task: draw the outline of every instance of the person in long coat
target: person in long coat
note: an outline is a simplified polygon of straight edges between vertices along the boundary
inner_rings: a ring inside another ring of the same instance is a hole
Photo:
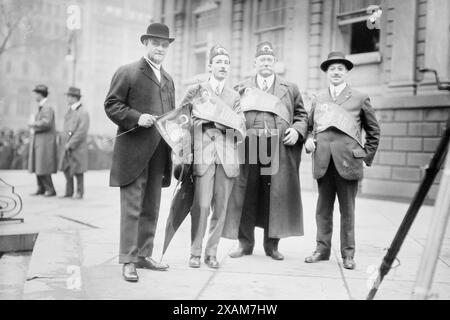
[[[53,108],[47,105],[48,89],[46,85],[37,85],[33,91],[38,105],[38,110],[34,117],[30,119],[29,124],[31,131],[31,137],[28,167],[30,173],[35,173],[37,178],[38,190],[32,195],[44,195],[48,197],[57,196],[55,191],[51,175],[57,172],[57,137],[55,125],[55,114]]]
[[[354,229],[355,215],[355,200],[358,189],[358,182],[363,176],[363,162],[370,166],[377,150],[380,137],[380,128],[373,108],[368,95],[351,88],[345,81],[347,73],[353,68],[353,63],[345,58],[343,52],[331,52],[328,57],[321,65],[322,71],[326,73],[329,83],[329,87],[320,91],[313,102],[309,118],[308,137],[305,143],[307,153],[313,152],[313,177],[317,180],[319,195],[316,211],[317,234],[316,239],[316,248],[312,255],[305,259],[305,263],[314,263],[324,260],[328,260],[331,252],[331,243],[333,227],[333,212],[335,199],[338,198],[341,216],[340,240],[341,244],[341,253],[344,268],[353,269],[357,266],[354,260],[355,248],[355,233]],[[364,128],[365,134],[365,140],[364,145],[361,137],[361,132]]]
[[[212,208],[208,238],[205,250],[205,264],[211,268],[219,268],[219,263],[216,257],[218,245],[222,234],[226,213],[227,205],[235,180],[239,173],[239,159],[238,152],[232,129],[218,123],[209,121],[199,118],[194,118],[194,159],[193,171],[195,190],[191,212],[192,221],[191,228],[192,235],[191,250],[191,256],[189,260],[189,266],[193,268],[200,267],[203,240],[206,230],[209,215]],[[205,94],[214,99],[219,99],[223,101],[223,108],[228,108],[236,114],[240,125],[243,126],[245,119],[239,105],[240,98],[238,93],[225,85],[230,66],[230,60],[229,53],[221,45],[211,47],[208,68],[211,74],[208,80],[189,88],[181,104],[184,105]]]
[[[256,75],[235,87],[241,92],[249,88],[258,88],[278,98],[289,115],[288,123],[277,114],[279,110],[268,112],[253,110],[245,110],[247,133],[247,147],[257,152],[258,163],[249,163],[248,158],[241,168],[240,176],[235,184],[228,206],[227,215],[223,233],[223,237],[231,239],[239,239],[239,248],[229,256],[236,258],[252,254],[255,242],[254,231],[256,226],[264,229],[264,248],[266,255],[276,260],[283,260],[284,256],[278,251],[278,245],[280,238],[303,235],[303,219],[299,172],[302,148],[307,128],[307,115],[298,87],[275,74],[274,67],[276,60],[271,42],[262,42],[257,47],[255,58]],[[268,153],[272,159],[268,164],[261,160],[259,150],[263,144],[267,144]],[[256,142],[258,148],[253,148],[250,141]],[[270,171],[262,172],[270,167]]]
[[[87,111],[80,101],[81,97],[81,93],[80,88],[70,87],[66,94],[68,101],[69,107],[64,117],[64,123],[61,138],[61,152],[59,170],[63,171],[66,179],[66,186],[65,193],[63,197],[68,198],[73,196],[74,192],[74,176],[76,177],[77,185],[77,190],[75,194],[75,199],[82,199],[84,194],[84,174],[88,169],[88,153],[87,136],[89,128],[89,115]]]
[[[147,33],[141,36],[141,43],[146,46],[147,53],[139,61],[120,67],[113,76],[109,92],[106,97],[104,105],[106,114],[118,127],[118,136],[115,141],[110,179],[110,187],[120,187],[121,207],[120,246],[119,263],[123,264],[122,274],[125,281],[135,282],[139,280],[136,268],[143,268],[161,271],[167,270],[169,266],[158,262],[151,258],[153,250],[153,244],[158,220],[161,196],[161,189],[170,185],[172,166],[170,148],[158,132],[154,125],[157,117],[175,109],[175,89],[173,80],[161,65],[168,50],[170,43],[175,40],[169,36],[169,29],[165,24],[153,23],[147,29]]]

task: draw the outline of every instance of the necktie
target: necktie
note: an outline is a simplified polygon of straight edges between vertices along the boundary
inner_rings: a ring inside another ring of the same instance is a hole
[[[335,87],[333,87],[332,93],[332,97],[335,102],[337,99],[337,88]]]
[[[263,80],[263,86],[262,90],[265,91],[269,90],[268,89],[268,87],[267,80]]]
[[[219,85],[216,87],[215,94],[219,96],[221,93],[220,86]]]

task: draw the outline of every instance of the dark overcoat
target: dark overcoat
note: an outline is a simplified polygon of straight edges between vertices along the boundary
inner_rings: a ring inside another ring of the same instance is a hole
[[[277,129],[279,130],[278,141],[278,171],[271,176],[269,220],[269,238],[280,238],[303,235],[303,217],[299,175],[299,169],[303,144],[307,131],[307,113],[304,108],[302,98],[298,88],[295,84],[289,82],[276,75],[274,85],[274,94],[287,106],[290,116],[290,125],[281,118],[275,115]],[[231,239],[237,239],[245,198],[246,189],[253,186],[247,186],[248,168],[244,163],[241,167],[240,174],[235,184],[229,201],[226,219],[223,233],[223,237]],[[299,139],[295,145],[286,147],[282,141],[286,130],[290,127],[296,129],[300,135]],[[253,88],[257,87],[255,76],[235,87],[239,90],[249,87]],[[245,112],[247,129],[251,128],[256,116],[256,112]],[[263,227],[263,221],[257,221],[257,226]]]
[[[28,167],[30,172],[39,175],[46,175],[58,172],[57,171],[57,136],[55,126],[55,114],[53,108],[49,106],[42,105],[35,116],[35,122],[32,127],[33,131],[31,137]]]
[[[331,96],[329,89],[325,89],[319,92],[312,104],[308,125],[309,134],[314,136],[317,148],[313,155],[313,175],[315,179],[319,179],[324,176],[328,168],[331,157],[335,165],[336,169],[341,177],[348,180],[359,180],[363,178],[363,160],[367,166],[371,165],[379,144],[380,134],[380,128],[373,108],[368,95],[360,92],[351,88],[347,85],[346,87],[334,102]],[[333,102],[340,106],[353,116],[353,117],[360,133],[363,128],[365,132],[365,141],[363,149],[359,143],[349,136],[342,132],[336,129],[329,129],[316,134],[314,132],[314,116],[315,106],[319,103],[328,103]]]
[[[145,113],[158,116],[175,109],[175,91],[173,79],[161,67],[161,81],[160,83],[146,60],[142,58],[136,62],[120,67],[113,76],[109,92],[106,97],[104,105],[106,114],[118,126],[117,135],[134,128],[136,129],[119,137],[115,141],[110,179],[110,186],[126,186],[135,180],[142,172],[162,139],[155,126],[148,128],[138,127],[138,122],[140,115]],[[170,183],[172,166],[170,151],[167,146],[167,152],[166,166],[164,174],[163,187],[168,187]]]
[[[75,110],[69,109],[65,115],[64,120],[63,130],[61,134],[61,153],[60,157],[59,170],[63,171],[68,167],[70,174],[80,174],[86,172],[88,168],[88,150],[87,137],[90,121],[88,112],[83,105],[79,105]]]

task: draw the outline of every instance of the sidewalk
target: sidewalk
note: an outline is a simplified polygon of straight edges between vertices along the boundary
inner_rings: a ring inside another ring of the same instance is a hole
[[[119,189],[108,187],[108,171],[91,171],[85,176],[86,194],[83,201],[29,196],[35,189],[35,177],[24,171],[0,171],[0,177],[17,187],[17,192],[23,197],[24,207],[21,217],[25,218],[25,223],[0,223],[0,235],[31,232],[39,233],[31,259],[23,294],[24,299],[234,299],[365,299],[370,287],[369,280],[374,278],[374,269],[379,266],[407,209],[408,204],[357,198],[356,226],[357,248],[355,259],[358,267],[354,271],[343,269],[339,251],[339,210],[336,204],[334,222],[333,253],[330,260],[316,264],[306,264],[303,259],[314,250],[316,231],[314,213],[317,194],[304,191],[302,195],[304,213],[305,237],[281,239],[279,249],[285,256],[285,261],[275,261],[265,256],[262,247],[262,230],[257,229],[255,253],[236,260],[229,258],[227,254],[235,248],[237,241],[222,239],[219,248],[218,258],[221,263],[221,269],[213,270],[203,265],[200,269],[192,269],[187,266],[190,246],[190,218],[186,220],[175,236],[163,261],[171,266],[169,272],[158,272],[147,270],[139,270],[140,282],[128,283],[121,278],[121,265],[117,263],[119,234]],[[390,272],[381,286],[377,299],[409,299],[412,291],[426,238],[433,207],[422,208],[399,254],[400,265]],[[450,299],[450,233],[448,229],[434,280],[433,289],[440,299]],[[172,187],[163,191],[160,215],[155,242],[154,258],[160,259],[165,225],[174,185]],[[64,176],[59,172],[54,178],[55,186],[59,195],[63,194]],[[0,278],[12,276],[7,274],[0,274]]]

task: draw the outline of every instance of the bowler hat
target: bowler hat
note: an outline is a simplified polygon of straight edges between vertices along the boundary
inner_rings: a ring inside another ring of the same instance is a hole
[[[79,88],[73,87],[69,87],[69,89],[67,93],[66,91],[66,95],[68,95],[80,98],[81,96],[81,90]]]
[[[33,92],[35,92],[45,95],[43,96],[47,96],[48,94],[48,87],[46,85],[38,84],[40,85],[36,85],[36,86],[33,90]]]
[[[170,38],[169,34],[169,30],[168,26],[162,23],[153,23],[148,26],[146,34],[141,35],[140,39],[143,44],[145,39],[152,37],[158,38],[165,39],[169,40],[170,43],[174,41],[175,40],[174,38]]]
[[[326,72],[329,66],[334,63],[340,63],[344,64],[349,71],[353,68],[353,63],[345,58],[345,57],[344,53],[340,52],[330,52],[327,59],[320,65],[321,70],[325,72]]]

